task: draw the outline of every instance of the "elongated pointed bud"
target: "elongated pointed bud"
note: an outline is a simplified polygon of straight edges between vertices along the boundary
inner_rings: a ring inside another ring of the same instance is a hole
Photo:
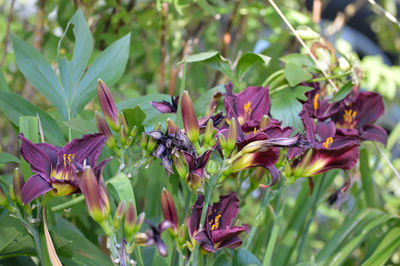
[[[141,213],[140,213],[136,220],[135,225],[135,232],[139,231],[144,222],[145,218],[145,213],[143,212]]]
[[[16,201],[18,204],[22,205],[21,196],[21,190],[25,183],[24,178],[17,167],[14,169],[13,180],[13,190]]]
[[[132,130],[130,132],[130,138],[131,136],[133,140],[136,136],[137,134],[137,127],[135,126],[133,126]]]
[[[119,135],[120,140],[122,145],[126,145],[128,139],[128,135],[126,133],[125,126],[123,125],[121,125]]]
[[[1,205],[4,209],[5,208],[9,207],[9,203],[7,198],[2,188],[1,187],[0,185],[0,207]]]
[[[212,119],[209,119],[207,123],[207,124],[204,135],[204,147],[207,148],[211,146],[210,143],[213,138],[213,134],[214,128]]]
[[[135,244],[142,246],[145,246],[149,239],[149,235],[145,233],[138,233],[137,235],[136,233],[134,240]]]
[[[237,130],[237,124],[235,118],[232,118],[230,122],[228,133],[228,137],[226,141],[227,141],[226,145],[226,149],[229,154],[233,149],[234,149],[236,144]]]
[[[221,149],[225,152],[227,149],[227,141],[224,135],[223,134],[219,134],[218,136],[219,140],[219,142]]]
[[[115,143],[116,144],[114,136],[113,136],[109,127],[106,121],[98,111],[95,111],[95,117],[96,125],[100,133],[101,133],[106,136],[106,145],[111,148],[115,147]]]
[[[86,202],[87,207],[91,216],[96,222],[101,223],[105,221],[109,217],[110,211],[110,206],[104,182],[102,177],[96,177],[91,167],[86,165],[80,177],[80,181],[79,185],[81,190],[84,195]]]
[[[128,205],[127,210],[125,215],[124,226],[124,230],[126,234],[128,237],[132,236],[135,232],[136,213],[136,209],[132,201],[130,201]]]
[[[194,111],[194,108],[193,103],[188,92],[189,91],[184,91],[183,94],[181,102],[182,120],[183,120],[184,128],[186,132],[186,134],[190,141],[193,143],[197,142],[199,137],[199,127],[198,120]]]
[[[113,224],[113,226],[115,230],[118,229],[118,228],[120,224],[122,219],[125,212],[126,202],[125,200],[124,200],[120,202],[114,215]]]
[[[116,107],[115,102],[108,87],[103,81],[99,79],[97,89],[98,98],[103,112],[106,120],[112,129],[118,132],[120,128],[119,118],[118,111]]]
[[[161,203],[164,219],[170,221],[175,227],[174,229],[175,233],[178,227],[178,218],[177,214],[176,207],[171,194],[164,188],[163,189],[161,195]]]
[[[166,123],[168,134],[178,134],[180,130],[179,128],[172,119],[168,118],[166,122]]]
[[[152,137],[150,137],[148,141],[146,149],[148,153],[151,153],[153,151],[157,144],[157,140],[156,140]],[[161,124],[159,123],[154,127],[154,131],[160,131],[162,128]]]
[[[213,175],[217,174],[219,170],[220,165],[219,164],[219,163],[213,160],[211,160],[207,163],[206,168],[206,170],[208,174]]]
[[[143,152],[146,152],[146,150],[148,139],[147,135],[143,134],[140,137],[140,146]]]
[[[124,114],[122,112],[119,116],[121,126],[123,125],[126,132],[125,131],[126,135],[129,135],[130,131],[129,130],[129,126]]]
[[[174,163],[174,165],[177,171],[179,176],[182,178],[186,178],[188,174],[188,170],[185,162],[182,156],[183,156],[182,154],[177,152],[172,154],[172,159]]]

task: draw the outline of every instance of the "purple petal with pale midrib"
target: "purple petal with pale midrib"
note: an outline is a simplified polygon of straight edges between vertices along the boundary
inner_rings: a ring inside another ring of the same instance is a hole
[[[380,142],[385,145],[386,145],[387,139],[387,132],[381,127],[374,125],[367,125],[362,128],[361,137],[362,139],[367,140],[371,140]]]
[[[193,238],[197,231],[198,230],[203,206],[204,199],[204,195],[200,194],[199,194],[196,201],[193,206],[188,221],[188,229],[190,237],[191,238]]]
[[[20,139],[21,143],[20,153],[24,158],[30,165],[33,172],[37,173],[41,173],[44,177],[48,178],[51,168],[51,164],[52,162],[46,151],[49,149],[43,150],[39,148],[44,146],[38,146],[27,139],[22,135],[24,134],[19,134],[18,138]]]
[[[21,199],[23,203],[23,204],[27,204],[37,197],[51,190],[53,188],[52,187],[49,182],[42,178],[40,174],[36,174],[36,175],[31,176],[24,185],[21,191]]]
[[[371,123],[375,121],[384,114],[384,106],[381,95],[377,93],[373,92],[361,92],[356,99],[354,103],[354,110],[359,109],[355,119],[358,120],[357,126],[358,128],[362,127],[367,124]]]
[[[209,252],[216,252],[216,250],[214,247],[213,243],[205,231],[203,230],[195,235],[194,238],[200,245],[203,249]]]
[[[320,138],[320,141],[324,142],[327,138],[331,137],[333,138],[335,134],[336,129],[335,124],[333,121],[330,121],[326,122],[318,122],[317,127],[317,133]]]
[[[220,214],[222,215],[219,219],[219,228],[223,228],[232,225],[233,219],[235,219],[238,213],[239,209],[239,200],[237,197],[235,192],[231,192],[231,193],[227,195],[221,196],[218,202],[213,204],[212,209],[212,215],[214,216]]]
[[[241,233],[245,231],[245,228],[242,226],[237,226],[231,227],[233,226],[227,226],[227,227],[220,229],[218,229],[211,231],[211,238],[214,244],[215,243],[216,244],[217,243],[226,241],[237,236]]]

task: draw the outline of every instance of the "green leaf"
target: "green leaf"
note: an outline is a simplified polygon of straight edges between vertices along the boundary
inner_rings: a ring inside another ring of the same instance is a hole
[[[362,265],[363,266],[385,265],[388,260],[398,248],[400,245],[400,227],[395,227],[388,232],[379,244],[375,249],[373,253]]]
[[[124,200],[128,203],[131,199],[134,203],[135,201],[134,195],[130,179],[123,173],[121,173],[107,181],[107,187],[109,187],[114,193],[117,197],[116,199],[118,202]]]
[[[391,132],[388,138],[387,145],[386,149],[389,151],[393,148],[396,143],[400,140],[400,121],[394,128]]]
[[[204,52],[187,56],[186,58],[186,62],[189,63],[198,62],[202,62],[211,67],[223,73],[224,74],[237,86],[239,83],[235,76],[234,76],[230,65],[227,59],[226,59],[217,51],[212,51],[210,52]]]
[[[194,106],[195,112],[197,115],[198,116],[204,115],[208,108],[208,106],[213,97],[215,93],[219,92],[221,93],[225,93],[225,85],[219,85],[207,91],[206,92],[201,94],[194,103]]]
[[[303,67],[297,64],[289,62],[285,66],[284,71],[285,77],[291,87],[295,86],[301,82],[304,81],[308,80],[312,78],[312,75],[305,70],[304,71]]]
[[[98,130],[94,122],[92,121],[82,120],[77,118],[73,118],[70,120],[62,122],[68,127],[80,133],[85,134],[90,134],[98,132]]]
[[[19,132],[24,134],[24,137],[33,142],[33,143],[37,143],[39,141],[38,132],[39,134],[38,121],[37,117],[33,116],[21,116],[19,120],[19,126],[20,124]],[[33,175],[33,172],[32,172],[29,164],[22,157],[20,166],[22,174],[23,176],[26,181],[29,177]]]
[[[19,116],[34,116],[39,115],[45,138],[46,138],[52,143],[56,145],[64,145],[64,136],[59,127],[57,123],[48,113],[43,111],[28,101],[24,99],[16,93],[8,92],[0,92],[0,108],[6,116],[14,125],[19,126]]]
[[[44,95],[58,110],[64,119],[67,119],[67,108],[64,99],[65,99],[65,95],[61,87],[57,77],[51,66],[39,52],[29,44],[26,43],[12,35],[12,39],[17,65],[27,80],[28,79],[36,89]]]
[[[306,100],[305,93],[306,92],[313,89],[312,87],[302,86],[297,86],[295,87],[287,87],[271,93],[271,113],[272,117],[276,119],[281,120],[284,126],[291,126],[294,130],[294,134],[298,131],[303,131],[303,126],[302,121],[298,115],[302,108],[302,104],[297,100]]]
[[[371,172],[371,169],[369,163],[369,158],[368,153],[365,149],[361,149],[360,152],[360,167],[362,186],[366,204],[367,206],[372,208],[376,207],[376,202],[375,198],[374,185],[372,180],[372,176],[373,172]]]
[[[69,61],[66,57],[58,58],[61,82],[67,95],[66,99],[69,101],[69,105],[72,98],[72,91],[76,88],[80,81],[88,63],[93,49],[93,39],[90,31],[82,12],[79,8],[69,22],[75,26],[73,30],[75,37],[75,42],[72,61]],[[60,47],[60,43],[59,44],[58,51]]]
[[[280,58],[283,62],[287,64],[289,63],[293,63],[301,66],[314,67],[314,63],[311,58],[307,55],[303,54],[289,54]]]
[[[13,155],[6,152],[1,152],[0,155],[0,163],[18,163],[20,162],[18,158]]]
[[[75,117],[96,94],[96,84],[98,79],[102,79],[108,86],[111,86],[119,80],[123,73],[129,57],[130,34],[127,35],[116,41],[99,55],[94,61],[82,79],[79,85],[73,94],[72,107],[72,117]]]
[[[8,86],[2,71],[0,69],[0,91],[4,91],[9,92],[10,90],[9,86]]]
[[[244,53],[240,58],[237,64],[236,71],[236,76],[238,80],[242,80],[245,75],[251,68],[253,66],[257,63],[260,63],[266,65],[270,62],[271,58],[262,54],[256,53]]]
[[[4,212],[0,217],[0,256],[10,255],[12,254],[16,256],[20,254],[35,254],[35,248],[33,240],[26,230],[22,223],[16,219],[10,216],[8,212]]]
[[[235,252],[232,263],[233,266],[250,265],[261,265],[261,263],[256,256],[249,251],[245,249],[241,248],[238,248]]]
[[[347,83],[343,85],[340,89],[334,96],[330,101],[330,103],[332,103],[340,101],[343,99],[351,92],[353,85],[351,81],[348,81]]]
[[[127,120],[130,127],[136,126],[138,130],[137,134],[139,134],[144,131],[143,123],[146,118],[146,114],[143,112],[139,106],[134,107],[136,108],[124,109],[123,112]]]

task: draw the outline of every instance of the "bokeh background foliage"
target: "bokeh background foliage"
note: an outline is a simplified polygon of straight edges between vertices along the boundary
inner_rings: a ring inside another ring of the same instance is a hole
[[[12,182],[12,169],[19,163],[25,178],[30,176],[29,166],[19,158],[16,135],[20,132],[39,143],[36,115],[40,118],[46,141],[61,146],[69,139],[97,131],[93,118],[93,110],[100,110],[94,95],[99,76],[111,87],[119,109],[140,107],[143,130],[166,118],[149,105],[149,101],[169,100],[169,95],[177,95],[182,81],[195,100],[196,114],[202,116],[214,92],[224,90],[222,85],[232,80],[238,88],[263,84],[271,74],[295,61],[305,65],[310,64],[308,57],[286,58],[287,54],[299,52],[301,48],[272,7],[264,1],[183,0],[159,1],[26,1],[0,0],[0,46],[1,50],[0,101],[1,186],[6,189]],[[352,188],[333,205],[327,204],[327,198],[345,183],[343,173],[333,171],[315,178],[314,193],[310,196],[307,182],[301,179],[277,197],[275,189],[264,194],[250,184],[242,184],[238,194],[241,199],[240,222],[258,225],[258,230],[245,238],[242,248],[218,253],[213,264],[256,265],[379,265],[384,264],[395,265],[400,263],[400,182],[398,174],[400,167],[399,76],[400,29],[366,1],[349,1],[338,12],[330,11],[331,1],[324,1],[319,17],[324,20],[318,25],[314,23],[317,11],[308,8],[314,1],[276,1],[294,27],[305,26],[328,37],[338,53],[358,60],[363,73],[361,85],[362,89],[378,91],[385,97],[386,115],[378,122],[390,133],[386,148],[370,143],[363,143],[359,165],[351,171]],[[81,201],[73,207],[50,212],[49,227],[57,253],[63,263],[70,265],[106,265],[107,258],[97,236],[103,234],[97,224],[87,216],[85,203]],[[178,177],[174,175],[168,178],[157,160],[140,170],[135,181],[135,196],[138,206],[153,221],[161,220],[160,194],[154,192],[166,187],[173,192],[178,209],[185,209],[185,196],[177,192]],[[33,264],[34,243],[28,234],[21,233],[24,227],[3,211],[0,215],[0,262],[6,265]],[[272,97],[272,114],[301,131],[301,121],[287,114],[300,111],[299,100],[305,93],[301,91],[296,94],[279,94]],[[357,23],[366,25],[370,30],[363,32],[379,50],[358,50],[355,43],[345,37],[345,28]],[[172,257],[163,258],[152,248],[146,248],[143,257],[146,265],[169,265]],[[107,185],[117,199],[130,191],[121,191],[121,184],[114,180]],[[226,180],[226,185],[217,189],[213,201],[217,200],[217,195],[229,192],[239,180]],[[387,10],[396,16],[398,4],[393,0],[379,2]],[[116,172],[118,165],[112,162],[105,170],[106,179]],[[51,200],[49,208],[61,205],[72,198],[68,197]],[[186,78],[182,80],[183,64],[177,64],[190,54],[198,54],[187,58]],[[163,238],[171,250],[173,245],[170,237],[166,234]],[[259,210],[262,199],[270,202],[269,207]],[[356,15],[360,12],[368,12],[361,21]],[[110,152],[106,150],[102,155],[105,159]],[[286,76],[287,82],[297,77]],[[335,33],[326,32],[334,27]],[[342,15],[343,25],[338,24]]]

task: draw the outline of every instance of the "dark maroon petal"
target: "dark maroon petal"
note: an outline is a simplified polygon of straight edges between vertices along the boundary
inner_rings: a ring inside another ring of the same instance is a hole
[[[195,167],[195,160],[193,156],[189,153],[185,151],[182,151],[182,153],[184,156],[184,157],[189,169],[194,169]]]
[[[209,159],[212,152],[212,150],[210,149],[208,150],[202,154],[198,160],[198,163],[197,167],[202,168],[204,168],[206,165]]]
[[[23,157],[31,166],[32,171],[36,173],[41,173],[43,176],[48,177],[52,166],[52,159],[49,157],[48,152],[53,155],[49,148],[50,144],[44,145],[38,145],[33,143],[24,137],[23,134],[19,134],[18,138],[19,138],[21,142],[20,153]]]
[[[355,118],[358,120],[357,127],[360,128],[367,124],[373,123],[375,121],[384,114],[384,106],[381,95],[377,93],[373,92],[361,92],[356,99],[353,108],[358,111],[358,112]]]
[[[270,167],[266,167],[266,168],[269,172],[271,176],[271,183],[267,185],[264,185],[260,184],[260,187],[263,188],[267,188],[274,185],[279,181],[280,175],[279,170],[274,166],[268,166]]]
[[[335,134],[336,129],[335,124],[333,121],[328,121],[330,122],[318,122],[317,127],[317,133],[320,138],[320,141],[324,141],[328,138],[331,137],[333,138]]]
[[[23,204],[27,204],[37,197],[51,190],[52,188],[51,184],[43,178],[42,178],[40,174],[36,174],[36,175],[31,176],[24,185],[21,192],[21,199],[23,203]]]
[[[85,135],[79,139],[75,139],[65,145],[61,151],[59,159],[59,162],[62,162],[62,157],[65,153],[68,157],[69,154],[75,154],[74,159],[77,163],[82,164],[86,158],[86,165],[90,165],[93,169],[95,166],[98,158],[105,143],[106,137],[102,134],[98,133],[96,134],[91,134]]]
[[[210,218],[214,219],[215,216],[220,215],[218,228],[223,228],[229,226],[231,226],[233,221],[236,217],[238,213],[239,209],[239,200],[237,197],[235,192],[231,192],[231,193],[227,195],[221,196],[218,202],[213,204],[212,208],[211,209],[211,215],[207,215],[209,219]]]
[[[269,92],[268,87],[248,87],[243,91],[238,94],[237,95],[235,103],[238,113],[238,115],[244,114],[244,105],[250,103],[251,112],[249,120],[253,120],[260,121],[263,115],[268,115],[269,109],[270,109],[270,105]]]
[[[299,156],[303,153],[303,148],[297,147],[292,147],[288,149],[288,155],[287,155],[289,160],[293,160],[291,159],[296,158]]]
[[[374,125],[367,125],[362,128],[361,135],[360,135],[362,139],[367,140],[371,140],[380,142],[386,145],[387,139],[387,132],[381,127]]]
[[[307,109],[303,106],[303,108],[299,115],[302,120],[306,133],[307,138],[310,142],[313,146],[314,145],[315,139],[315,131],[316,131],[313,119],[311,118]]]
[[[238,236],[231,238],[218,244],[218,245],[217,249],[221,249],[226,247],[229,248],[234,248],[239,247],[242,243],[242,242]]]
[[[103,160],[98,164],[94,167],[94,172],[95,176],[100,177],[102,174],[103,170],[105,166],[113,157],[109,157],[109,158]]]
[[[228,240],[236,236],[245,231],[245,227],[241,226],[229,226],[222,229],[218,229],[214,230],[211,231],[211,238],[214,244]]]
[[[272,147],[266,151],[260,152],[256,152],[252,161],[252,167],[259,166],[266,168],[270,166],[272,166],[278,161],[279,157],[280,149],[276,147]]]
[[[178,219],[176,207],[173,199],[171,194],[164,188],[161,194],[161,203],[163,215],[165,220],[172,222],[176,229],[177,227],[178,229]]]
[[[340,169],[347,170],[353,168],[357,164],[359,157],[359,153],[358,146],[353,146],[355,147],[348,148],[338,151],[322,150],[314,152],[311,161],[313,161],[316,159],[320,159],[326,162],[325,166],[321,169],[312,174],[314,175],[329,171],[329,170],[333,169]]]
[[[361,143],[357,137],[349,136],[337,136],[333,138],[333,142],[328,146],[328,150],[341,150],[341,149],[357,146]]]
[[[214,247],[213,243],[209,237],[204,230],[195,235],[194,238],[200,245],[200,247],[208,252],[216,252],[216,250]]]
[[[160,255],[164,257],[167,257],[168,256],[168,252],[167,248],[165,244],[160,237],[156,236],[152,238],[154,239],[154,241]]]
[[[150,104],[160,112],[163,113],[173,113],[174,111],[172,106],[169,102],[165,101],[155,102],[151,101]]]
[[[197,140],[199,135],[199,125],[198,120],[195,113],[193,103],[189,94],[188,91],[184,91],[183,94],[181,102],[181,107],[182,119],[184,127],[186,134],[191,141],[194,137],[194,139]]]
[[[159,231],[161,232],[169,228],[174,227],[174,224],[172,222],[168,220],[165,220],[161,222],[158,227]]]
[[[204,195],[200,194],[199,194],[196,201],[193,206],[188,221],[188,229],[190,237],[191,238],[193,238],[196,233],[197,233],[199,226],[201,216],[203,205],[204,199]]]

